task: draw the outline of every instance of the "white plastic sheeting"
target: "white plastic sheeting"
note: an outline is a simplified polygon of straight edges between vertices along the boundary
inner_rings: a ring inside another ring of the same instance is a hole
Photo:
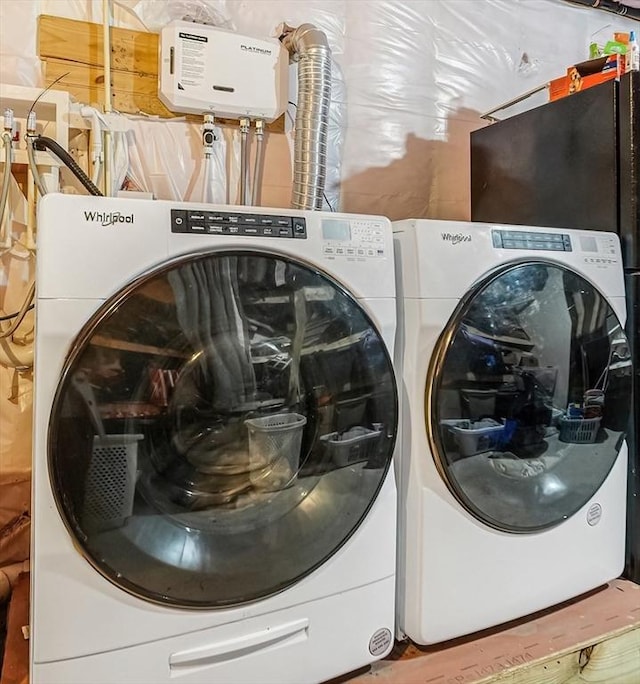
[[[388,214],[392,219],[409,215],[463,219],[469,215],[469,132],[484,124],[479,114],[564,72],[567,65],[585,58],[593,34],[638,28],[638,22],[570,5],[560,0],[426,0],[386,2],[381,0],[119,0],[113,6],[114,23],[139,30],[159,28],[165,21],[186,14],[255,35],[272,35],[282,20],[293,26],[310,21],[326,32],[332,49],[338,76],[334,89],[327,195],[332,204],[344,210]],[[39,66],[35,54],[36,19],[39,12],[101,22],[102,0],[1,0],[0,5],[0,80],[31,85],[40,84]],[[286,136],[270,135],[263,198],[264,204],[287,204],[291,170]],[[174,168],[168,184],[177,189],[190,182],[180,175],[195,168],[201,151],[192,145],[192,134],[172,135]],[[155,161],[144,144],[137,149],[141,165],[153,169]]]
[[[130,179],[142,190],[149,192],[162,199],[202,201],[205,191],[203,184],[205,178],[201,128],[197,125],[179,120],[165,120],[127,117],[130,166]],[[212,164],[214,171],[211,177],[207,195],[220,203],[228,202],[227,189],[226,151],[227,145],[221,130],[216,128],[218,140],[215,144]]]
[[[0,366],[0,566],[25,559],[29,550],[29,533],[28,518],[30,491],[29,476],[31,461],[31,432],[33,387],[30,373]],[[17,183],[13,179],[10,194],[11,220],[11,232],[15,240],[11,249],[0,249],[0,314],[13,313],[21,307],[27,290],[34,277],[35,265],[32,253],[22,246],[26,241],[27,206]],[[33,314],[29,313],[19,330],[19,335],[27,343],[33,339]]]
[[[154,0],[113,0],[115,8],[123,8],[131,12],[134,17],[141,22],[148,31],[158,32],[166,25],[175,20],[181,20],[207,24],[235,31],[235,27],[225,11],[225,1],[215,0],[165,0],[161,2]]]

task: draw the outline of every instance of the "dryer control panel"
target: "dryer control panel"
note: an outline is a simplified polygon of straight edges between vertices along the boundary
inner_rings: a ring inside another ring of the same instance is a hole
[[[539,250],[554,251],[572,251],[571,237],[567,234],[555,233],[546,233],[529,231],[499,230],[492,230],[492,238],[494,247],[498,248],[507,249]]]
[[[323,219],[321,223],[323,243],[323,254],[328,257],[343,257],[358,258],[385,257],[384,225],[379,221],[362,219],[355,220],[337,217]]]
[[[307,239],[306,221],[305,217],[237,212],[224,212],[171,209],[171,229],[173,233],[211,234]]]

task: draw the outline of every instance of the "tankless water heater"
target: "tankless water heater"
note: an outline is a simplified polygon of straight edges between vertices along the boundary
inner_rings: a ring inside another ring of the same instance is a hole
[[[262,119],[269,123],[279,117],[286,109],[288,98],[288,53],[279,40],[272,38],[255,38],[212,26],[180,21],[174,21],[161,30],[159,75],[160,77],[159,98],[171,111],[200,114],[210,112],[219,117]]]

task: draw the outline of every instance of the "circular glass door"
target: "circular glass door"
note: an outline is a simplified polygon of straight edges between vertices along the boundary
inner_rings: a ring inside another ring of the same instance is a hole
[[[631,357],[624,331],[614,311],[593,285],[577,274],[556,264],[530,263],[509,266],[484,281],[461,303],[438,342],[426,389],[428,433],[439,471],[458,500],[476,517],[495,528],[513,532],[528,532],[551,527],[570,517],[591,498],[606,478],[621,448],[628,420],[631,395]]]
[[[49,434],[49,468],[57,503],[66,525],[96,569],[125,590],[148,600],[187,607],[217,607],[244,603],[279,592],[313,571],[335,553],[363,521],[383,482],[392,457],[397,421],[397,395],[391,363],[382,339],[358,302],[327,276],[292,259],[245,251],[207,253],[180,259],[129,284],[102,307],[83,330],[67,360],[53,406]]]

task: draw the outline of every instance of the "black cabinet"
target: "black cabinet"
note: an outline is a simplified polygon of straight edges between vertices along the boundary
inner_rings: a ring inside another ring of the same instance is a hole
[[[628,318],[626,326],[634,360],[633,406],[628,435],[629,455],[629,512],[627,576],[640,583],[640,72],[630,72],[617,81],[610,81],[488,126],[471,134],[471,217],[476,221],[613,231],[619,234],[622,243],[626,282]]]

